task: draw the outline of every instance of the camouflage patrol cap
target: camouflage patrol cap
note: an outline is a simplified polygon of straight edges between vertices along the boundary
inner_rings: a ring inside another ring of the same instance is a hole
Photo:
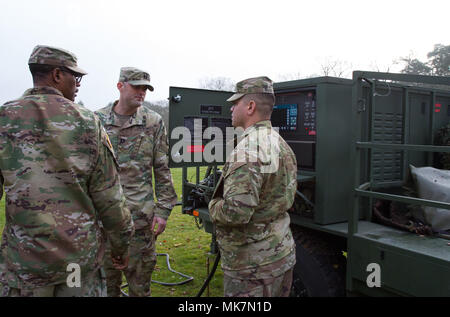
[[[37,45],[33,50],[29,59],[28,64],[38,64],[58,66],[65,67],[78,74],[85,75],[88,73],[77,66],[77,57],[72,53],[66,50],[59,48],[48,46],[41,45]]]
[[[273,85],[272,80],[264,76],[259,77],[251,78],[238,82],[236,85],[236,90],[235,94],[230,97],[227,101],[232,102],[237,100],[243,97],[244,95],[249,94],[257,93],[274,94]]]
[[[155,90],[154,89],[150,84],[150,77],[149,73],[133,67],[125,67],[121,68],[120,73],[119,82],[127,82],[132,85],[145,85],[151,91]]]

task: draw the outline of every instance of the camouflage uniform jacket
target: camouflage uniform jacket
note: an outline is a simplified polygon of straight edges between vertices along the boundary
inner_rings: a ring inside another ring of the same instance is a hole
[[[233,151],[228,157],[223,168],[223,173],[209,206],[211,218],[215,224],[217,239],[222,257],[222,268],[230,272],[236,271],[256,273],[254,269],[275,263],[289,256],[289,266],[293,266],[292,257],[295,253],[293,237],[289,226],[290,220],[287,210],[292,206],[297,186],[296,178],[297,168],[296,158],[292,150],[276,131],[272,129],[270,121],[261,121],[245,130],[241,140]]]
[[[176,202],[177,198],[173,185],[172,177],[168,165],[168,142],[164,123],[160,115],[144,106],[140,106],[137,110],[123,126],[119,125],[117,116],[112,108],[117,104],[117,100],[113,105],[104,108],[96,112],[108,133],[119,162],[121,183],[123,187],[128,206],[131,212],[137,230],[142,229],[150,225],[154,214],[167,220]],[[157,201],[155,204],[152,183],[152,168],[155,174],[155,192]]]
[[[74,263],[81,267],[81,280],[98,269],[104,243],[103,231],[97,220],[101,221],[112,243],[114,256],[124,256],[128,251],[129,240],[133,227],[130,211],[124,207],[125,198],[120,185],[115,159],[105,131],[93,112],[63,97],[61,92],[51,87],[28,89],[20,99],[8,102],[0,108],[0,197],[6,192],[6,222],[2,237],[0,260],[0,282],[15,288],[27,289],[65,283],[68,275],[67,264]]]

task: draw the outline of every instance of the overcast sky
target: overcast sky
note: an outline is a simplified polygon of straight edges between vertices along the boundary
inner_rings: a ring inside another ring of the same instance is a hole
[[[96,110],[119,98],[116,86],[121,66],[133,66],[147,70],[150,74],[155,91],[147,94],[147,101],[166,99],[169,95],[169,86],[198,87],[200,80],[209,77],[227,77],[235,81],[255,76],[266,75],[279,82],[287,74],[320,74],[321,65],[330,60],[340,60],[351,64],[353,70],[400,70],[399,65],[393,66],[393,60],[411,53],[421,60],[426,60],[426,54],[438,43],[450,45],[450,35],[448,23],[450,0],[407,1],[399,0],[356,1],[318,0],[303,1],[273,0],[229,0],[225,1],[187,0],[142,1],[134,0],[80,0],[76,1],[42,0],[38,1],[18,0],[10,1],[0,0],[0,104],[16,98],[32,85],[27,62],[34,45],[41,44],[61,47],[76,53],[80,67],[90,73],[83,78],[77,100],[82,100],[89,109]]]

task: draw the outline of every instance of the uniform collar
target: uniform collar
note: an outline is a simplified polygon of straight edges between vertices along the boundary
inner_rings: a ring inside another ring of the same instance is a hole
[[[129,127],[135,125],[145,125],[146,123],[146,115],[143,109],[144,106],[142,104],[137,110],[130,118],[127,123],[126,122],[122,128],[124,128]],[[118,101],[119,100],[116,100],[111,107],[109,113],[108,117],[107,124],[111,125],[120,126],[114,122],[118,122],[116,118],[117,118],[117,116],[113,110],[116,105],[117,105]]]
[[[64,97],[64,95],[57,89],[53,87],[47,86],[41,86],[43,87],[39,87],[31,88],[29,89],[24,92],[23,97],[33,95],[58,95]]]
[[[247,128],[248,129],[244,130],[242,137],[244,137],[248,135],[252,132],[260,128],[266,128],[270,129],[272,128],[271,121],[269,120],[263,120],[265,121],[260,121]]]

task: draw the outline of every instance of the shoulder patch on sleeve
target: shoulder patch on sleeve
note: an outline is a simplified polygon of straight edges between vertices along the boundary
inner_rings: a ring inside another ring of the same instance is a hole
[[[119,166],[112,144],[108,135],[102,125],[101,132],[101,137],[103,145],[109,150],[117,167]]]
[[[102,139],[102,143],[109,148],[109,149],[114,155],[114,152],[112,144],[107,133],[102,126],[101,133]]]
[[[107,145],[113,153],[113,148],[108,135],[106,133],[106,143],[105,145]]]

